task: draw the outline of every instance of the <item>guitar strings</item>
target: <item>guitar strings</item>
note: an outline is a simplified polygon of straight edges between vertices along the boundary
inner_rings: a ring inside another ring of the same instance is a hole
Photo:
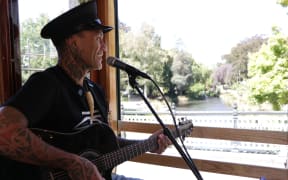
[[[127,146],[123,148],[118,149],[118,151],[111,152],[105,155],[99,157],[93,160],[89,160],[94,164],[97,165],[97,168],[104,170],[114,167],[113,164],[118,164],[124,160],[118,157],[124,157],[124,159],[127,160],[132,157],[138,156],[139,155],[149,149],[153,148],[157,145],[155,142],[157,138],[158,137],[155,137],[144,140],[141,142]],[[67,177],[67,172],[63,171],[59,172],[60,171],[56,172],[51,172],[54,178],[49,178],[49,180],[55,180],[63,177]],[[180,131],[182,131],[191,126],[186,127],[187,125],[186,126],[181,128],[184,129]],[[131,153],[126,153],[125,149],[127,149],[128,152],[132,151],[132,155]],[[175,131],[172,135],[177,136],[176,132]]]

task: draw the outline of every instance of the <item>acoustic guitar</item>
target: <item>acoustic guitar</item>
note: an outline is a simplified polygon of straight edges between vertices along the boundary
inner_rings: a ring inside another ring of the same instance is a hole
[[[152,136],[149,138],[127,146],[119,148],[116,137],[112,129],[104,123],[100,124],[95,124],[83,130],[71,133],[60,133],[58,132],[40,129],[32,129],[33,132],[46,142],[52,145],[69,152],[79,154],[79,155],[88,159],[95,164],[103,177],[107,180],[111,179],[111,172],[115,166],[151,150],[155,149],[158,145],[156,136]],[[21,163],[14,161],[9,161],[6,166],[14,169],[15,176],[22,178],[20,179],[39,180],[69,180],[68,174],[64,171],[60,169],[49,169],[32,165]],[[193,125],[191,121],[185,121],[178,124],[179,135],[175,129],[170,131],[175,138],[186,135],[191,132]]]

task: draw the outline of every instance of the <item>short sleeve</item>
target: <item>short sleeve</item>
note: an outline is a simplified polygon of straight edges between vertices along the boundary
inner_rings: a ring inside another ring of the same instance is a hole
[[[19,91],[4,104],[4,106],[11,106],[19,110],[25,115],[29,122],[29,124],[39,122],[49,111],[49,110],[53,105],[57,90],[57,81],[55,77],[47,72],[43,71],[45,72],[40,72],[36,73],[29,78]]]

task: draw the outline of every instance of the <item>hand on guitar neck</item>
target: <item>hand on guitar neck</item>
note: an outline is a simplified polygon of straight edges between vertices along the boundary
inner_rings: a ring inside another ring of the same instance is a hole
[[[156,149],[150,151],[150,152],[160,154],[164,152],[168,146],[172,144],[172,143],[168,137],[163,134],[163,130],[159,130],[155,132],[151,137],[153,137],[157,136],[157,140],[158,146]]]

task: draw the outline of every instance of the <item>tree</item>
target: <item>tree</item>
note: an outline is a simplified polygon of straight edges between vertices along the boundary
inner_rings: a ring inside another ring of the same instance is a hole
[[[173,76],[173,72],[171,70],[172,65],[173,61],[173,58],[170,56],[168,56],[168,61],[163,63],[163,71],[162,73],[163,81],[161,85],[162,85],[164,93],[165,94],[169,97],[171,98],[172,102],[176,103],[176,104],[178,103],[177,99],[176,88],[175,84],[172,83],[171,80]]]
[[[192,75],[193,83],[199,82],[200,83],[208,85],[208,81],[210,81],[210,79],[212,71],[202,64],[201,64],[194,62],[192,65]]]
[[[171,81],[174,85],[175,84],[179,95],[185,94],[185,91],[188,90],[188,89],[190,85],[192,81],[193,83],[192,72],[192,68],[191,68],[194,62],[194,60],[190,54],[183,51],[176,51],[173,62],[171,68],[171,70],[173,74]]]
[[[231,76],[226,78],[232,81],[228,83],[241,81],[245,79],[247,79],[248,70],[247,69],[248,61],[248,57],[249,53],[252,53],[257,52],[264,42],[268,40],[265,38],[261,36],[257,35],[242,41],[232,48],[230,54],[222,55],[222,59],[226,60],[226,64],[231,64],[233,69]]]
[[[155,33],[154,27],[147,24],[142,24],[142,27],[139,33],[132,32],[130,27],[123,23],[119,23],[119,38],[120,56],[122,60],[140,69],[150,75],[154,80],[160,84],[164,94],[169,96],[172,101],[177,103],[177,95],[188,95],[190,85],[198,82],[203,84],[203,91],[207,86],[207,81],[210,77],[211,71],[207,69],[202,65],[196,63],[190,54],[181,49],[165,50],[161,48],[161,37]],[[139,79],[138,83],[143,86],[148,97],[158,97],[160,94],[151,82]],[[131,91],[128,85],[128,78],[126,73],[120,72],[120,87],[121,91],[127,93]]]
[[[120,23],[120,34],[119,39],[120,55],[121,59],[130,64],[140,69],[148,74],[157,82],[162,82],[164,81],[162,76],[164,63],[168,61],[167,52],[161,48],[161,40],[160,36],[155,33],[154,27],[144,23],[141,28],[139,33],[132,32],[128,26],[123,23]],[[148,96],[156,96],[157,91],[151,83],[139,80],[139,84],[144,86],[144,88]],[[122,74],[121,77],[127,79],[126,75]],[[121,82],[125,83],[125,80],[122,79]]]
[[[280,110],[281,106],[288,103],[288,41],[288,37],[282,34],[278,29],[274,27],[273,30],[273,36],[269,38],[267,45],[263,45],[260,50],[260,51],[251,55],[249,63],[249,76],[251,77],[248,82],[250,90],[250,98],[260,104],[266,102],[272,103],[274,110]]]
[[[218,66],[214,71],[211,76],[212,76],[213,81],[213,85],[216,86],[218,84],[224,85],[225,84],[229,84],[231,83],[233,78],[235,78],[232,76],[236,74],[233,73],[233,66],[230,64],[222,64]]]
[[[21,24],[21,28],[20,29],[21,33],[20,42],[22,58],[21,59],[21,64],[23,68],[32,68],[43,69],[52,65],[55,65],[56,61],[56,50],[51,44],[50,40],[44,39],[40,37],[40,32],[42,28],[49,20],[48,16],[43,14],[41,14],[38,18],[34,19],[28,19]],[[28,70],[23,70],[22,73],[23,81],[25,81],[31,73],[30,74]]]

